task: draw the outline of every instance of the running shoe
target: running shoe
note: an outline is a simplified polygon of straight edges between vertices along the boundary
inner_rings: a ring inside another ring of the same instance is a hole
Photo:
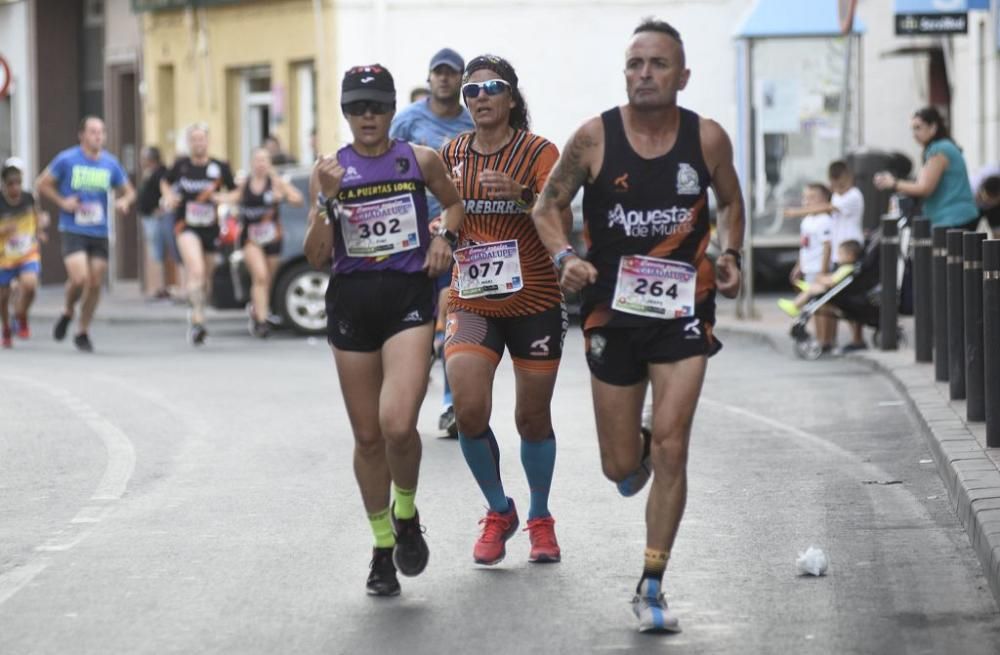
[[[632,602],[632,609],[638,621],[639,632],[646,633],[674,633],[681,632],[678,620],[669,610],[661,589],[661,581],[651,578],[643,578],[640,583]]]
[[[396,573],[396,568],[393,563],[393,548],[376,548],[373,551],[372,559],[370,563],[370,572],[366,585],[368,594],[375,596],[397,596],[400,592],[400,587]]]
[[[486,565],[493,565],[502,561],[506,555],[505,542],[515,534],[519,524],[516,508],[513,500],[508,497],[509,509],[506,513],[488,511],[487,516],[480,520],[479,524],[483,526],[482,532],[474,547],[474,561],[479,564]]]
[[[11,349],[13,345],[12,336],[12,331],[8,328],[2,328],[2,337],[0,337],[0,347],[7,349]]]
[[[652,476],[651,452],[651,416],[647,422],[645,415],[640,431],[643,442],[643,451],[639,466],[636,470],[623,480],[617,483],[617,489],[622,496],[629,497],[636,495],[646,484]]]
[[[195,346],[203,345],[207,337],[208,333],[204,326],[200,324],[192,324],[190,327],[188,337],[190,343]]]
[[[56,341],[62,341],[66,336],[68,328],[72,320],[72,317],[64,314],[62,314],[54,327],[53,336]]]
[[[776,300],[778,307],[789,316],[796,319],[801,313],[799,309],[795,304],[793,300],[785,298]]]
[[[271,326],[266,322],[258,322],[253,319],[250,319],[249,328],[250,335],[256,338],[265,339],[269,337],[271,332]]]
[[[529,561],[535,563],[552,563],[559,562],[561,558],[561,552],[554,531],[554,518],[550,516],[532,519],[528,519],[527,526],[524,531],[528,532],[531,545]]]
[[[266,323],[275,328],[279,328],[283,326],[284,322],[282,316],[277,314],[269,313],[266,319]]]
[[[88,353],[92,353],[94,349],[89,337],[86,333],[80,333],[74,337],[74,344],[79,351]]]
[[[30,330],[27,317],[22,315],[21,317],[15,317],[13,328],[19,339],[26,340],[30,338]]]
[[[457,423],[454,406],[452,405],[446,408],[439,418],[439,430],[446,432],[449,438],[457,438],[458,434]]]
[[[867,350],[868,348],[867,344],[863,341],[859,343],[849,343],[843,346],[840,351],[842,355],[843,354],[860,351]]]
[[[392,561],[400,573],[409,577],[417,576],[425,570],[429,557],[429,549],[423,535],[425,529],[419,522],[419,512],[412,519],[399,519],[390,511],[396,542],[393,551]]]

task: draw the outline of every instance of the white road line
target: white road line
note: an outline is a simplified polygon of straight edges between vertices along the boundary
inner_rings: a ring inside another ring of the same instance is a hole
[[[100,438],[107,452],[107,462],[104,473],[91,498],[92,501],[116,501],[121,498],[134,471],[136,460],[134,445],[125,433],[98,413],[93,407],[66,390],[34,379],[18,376],[5,375],[0,377],[24,386],[34,387],[53,397],[71,411]],[[87,505],[70,521],[71,525],[91,525],[85,529],[75,529],[67,536],[61,531],[34,549],[39,553],[68,551],[84,540],[99,522],[113,511],[111,505]],[[23,564],[0,574],[0,606],[16,594],[49,566],[51,560],[45,556],[39,555]]]

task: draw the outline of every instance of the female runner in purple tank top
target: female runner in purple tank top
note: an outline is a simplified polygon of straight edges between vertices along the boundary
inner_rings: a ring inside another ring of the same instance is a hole
[[[395,90],[391,73],[380,65],[350,68],[342,81],[341,102],[354,142],[316,163],[310,182],[310,197],[318,200],[310,212],[304,248],[310,263],[319,269],[332,259],[332,277],[327,293],[328,335],[354,437],[354,469],[375,541],[367,586],[369,595],[394,596],[401,590],[395,572],[414,577],[423,571],[429,557],[414,501],[422,447],[416,423],[428,378],[434,326],[434,279],[452,267],[452,252],[464,215],[460,198],[439,155],[431,149],[388,138],[395,107]],[[429,233],[426,189],[433,193],[443,207],[441,229],[435,234]]]

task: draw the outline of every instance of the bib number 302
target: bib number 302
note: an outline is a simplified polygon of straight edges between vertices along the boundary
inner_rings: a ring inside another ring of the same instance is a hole
[[[694,315],[697,275],[696,268],[687,263],[645,256],[632,255],[621,257],[612,308],[618,311],[641,316],[668,319],[689,317]]]

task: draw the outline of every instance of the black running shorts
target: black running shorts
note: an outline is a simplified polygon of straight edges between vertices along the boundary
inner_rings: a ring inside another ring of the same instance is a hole
[[[404,273],[396,271],[365,271],[332,276],[327,290],[326,299],[328,341],[339,350],[362,352],[377,352],[389,338],[407,329],[424,325],[434,319],[434,281],[424,273]]]
[[[703,356],[710,357],[720,350],[722,345],[714,336],[711,323],[697,316],[683,319],[660,320],[640,327],[595,327],[585,330],[585,346],[587,362],[593,376],[604,383],[621,386],[630,386],[643,381],[648,376],[648,364],[672,363],[692,357]]]
[[[554,371],[558,368],[568,323],[567,313],[564,304],[560,304],[536,314],[512,317],[489,317],[464,310],[453,309],[448,312],[446,333],[445,352],[446,359],[456,353],[469,352],[486,358],[496,366],[501,360],[505,347],[509,350],[515,367],[525,370]]]
[[[84,252],[89,258],[97,258],[108,260],[109,256],[109,239],[101,237],[95,237],[68,232],[61,232],[61,247],[63,258],[77,252]]]

